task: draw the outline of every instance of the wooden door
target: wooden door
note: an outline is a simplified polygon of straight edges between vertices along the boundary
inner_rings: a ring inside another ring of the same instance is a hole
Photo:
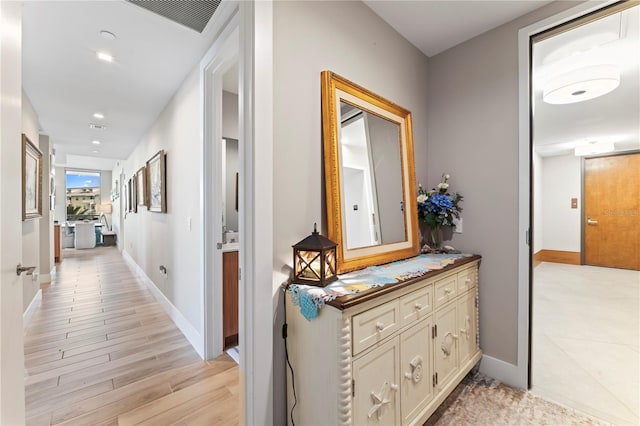
[[[238,303],[239,299],[238,292],[238,251],[232,251],[223,253],[223,325],[224,349],[238,344]]]
[[[640,270],[640,153],[585,159],[584,175],[585,203],[584,209],[585,263],[589,265]]]

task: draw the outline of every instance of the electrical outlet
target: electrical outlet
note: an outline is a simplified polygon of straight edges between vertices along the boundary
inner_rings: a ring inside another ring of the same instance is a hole
[[[463,233],[463,218],[459,218],[459,219],[454,218],[453,220],[454,226],[455,224],[454,233]]]

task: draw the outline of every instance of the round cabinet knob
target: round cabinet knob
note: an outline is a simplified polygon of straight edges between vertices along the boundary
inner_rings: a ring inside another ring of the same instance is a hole
[[[423,308],[423,305],[420,303],[415,303],[414,307],[415,307],[416,310],[419,310]]]
[[[410,380],[413,379],[413,375],[411,373],[407,372],[405,372],[404,375],[405,378]]]
[[[390,387],[393,391],[397,391],[399,388],[400,387],[396,384],[391,384]]]
[[[446,288],[444,290],[445,295],[449,295],[452,291],[450,290],[452,289]]]
[[[421,380],[423,375],[423,371],[422,364],[418,364],[420,365],[417,365],[413,372],[413,382],[417,384]]]
[[[375,326],[378,331],[382,331],[384,328],[384,324],[381,322],[377,322],[375,325]]]

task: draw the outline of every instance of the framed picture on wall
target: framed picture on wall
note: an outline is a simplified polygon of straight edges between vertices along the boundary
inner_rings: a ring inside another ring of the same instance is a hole
[[[128,181],[126,182],[123,181],[124,203],[124,211],[125,213],[129,212],[130,208],[130,186]]]
[[[22,134],[22,221],[42,217],[42,153],[28,138],[25,134]]]
[[[135,213],[137,212],[136,195],[135,175],[134,175],[128,180],[129,200],[129,210],[127,211]]]
[[[161,150],[148,160],[146,166],[148,178],[149,198],[148,210],[154,212],[166,213],[167,209],[166,204],[166,186],[165,179],[166,157],[163,149]]]
[[[140,206],[148,206],[147,184],[146,167],[147,166],[143,166],[137,171],[136,176],[137,200],[137,204]]]

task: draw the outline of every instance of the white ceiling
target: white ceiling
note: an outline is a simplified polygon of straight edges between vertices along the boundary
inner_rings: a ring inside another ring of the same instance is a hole
[[[571,30],[535,44],[533,60],[534,70],[534,144],[537,153],[543,156],[561,155],[573,153],[574,148],[594,142],[614,142],[615,151],[640,150],[640,5]],[[556,105],[546,103],[541,99],[544,85],[553,77],[571,70],[601,64],[614,64],[620,69],[620,85],[610,93],[597,98],[577,103]]]
[[[202,34],[127,2],[121,1],[27,1],[23,8],[23,86],[39,117],[41,132],[48,135],[56,150],[56,163],[82,168],[94,163],[100,168],[113,168],[114,159],[126,159],[183,81],[189,71],[193,69],[216,37],[209,24]],[[96,58],[96,51],[106,51],[115,57],[114,63],[106,63]],[[102,29],[116,34],[116,40],[109,40],[99,36]],[[89,123],[105,125],[107,130],[89,129]],[[93,112],[100,112],[106,117],[101,120],[93,118]],[[100,140],[100,146],[92,144],[92,140]],[[102,161],[91,162],[96,157]]]
[[[447,0],[443,1],[429,0],[418,1],[363,0],[367,5],[403,36],[429,57],[433,56],[485,32],[552,2],[552,0],[515,0],[481,1]]]
[[[124,1],[24,1],[23,18],[23,86],[39,117],[42,133],[49,135],[56,150],[56,163],[73,167],[84,167],[98,159],[99,168],[110,169],[116,159],[126,159],[188,74],[196,65],[215,37],[211,24],[201,34]],[[429,57],[544,5],[550,1],[367,1],[367,5]],[[561,140],[544,139],[544,145],[568,140],[570,128],[577,129],[587,125],[550,109],[547,115],[541,105],[536,113],[541,122],[549,122],[549,133],[558,128],[565,130]],[[95,53],[103,49],[116,56],[113,64],[96,60]],[[108,30],[117,35],[117,40],[106,40],[99,35],[100,30]],[[88,128],[91,122],[108,126],[104,131]],[[92,118],[94,111],[105,114],[103,121]],[[102,142],[98,148],[90,142],[96,139]],[[614,110],[617,103],[612,100],[613,105],[602,106]],[[566,126],[568,120],[581,126]]]

